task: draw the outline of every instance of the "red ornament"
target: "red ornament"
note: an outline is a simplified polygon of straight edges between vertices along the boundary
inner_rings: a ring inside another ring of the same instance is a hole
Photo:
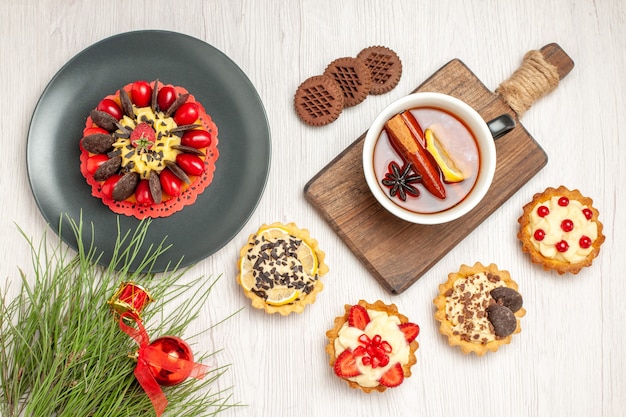
[[[187,343],[177,337],[167,336],[156,339],[151,343],[140,319],[131,312],[126,312],[120,316],[119,325],[122,330],[137,342],[139,348],[133,357],[138,361],[134,371],[134,375],[150,399],[156,412],[157,417],[161,416],[167,407],[167,400],[160,386],[165,385],[175,385],[190,377],[202,379],[208,370],[207,366],[193,362],[193,356]],[[125,320],[134,321],[138,328],[128,325]]]
[[[176,385],[182,382],[190,376],[193,367],[188,365],[193,363],[193,354],[189,345],[183,340],[174,336],[165,336],[152,341],[148,346],[155,351],[164,353],[167,356],[158,356],[163,361],[149,362],[149,368],[157,383],[162,386],[169,386]]]
[[[140,318],[140,314],[146,305],[153,301],[153,299],[146,289],[132,282],[122,282],[117,290],[108,303],[115,312],[121,316],[125,313],[129,312],[134,314],[138,318]]]

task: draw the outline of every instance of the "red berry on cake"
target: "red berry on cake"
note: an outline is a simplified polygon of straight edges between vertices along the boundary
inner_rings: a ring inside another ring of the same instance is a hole
[[[571,232],[574,228],[574,224],[572,220],[568,219],[564,219],[561,223],[561,229],[565,232]]]
[[[158,91],[157,98],[157,103],[159,107],[162,111],[168,111],[170,107],[174,102],[176,100],[177,96],[176,90],[171,86],[164,86]]]
[[[537,208],[537,215],[540,217],[544,217],[548,215],[550,211],[548,208],[548,207],[542,205]]]
[[[151,86],[148,82],[144,81],[137,81],[132,84],[130,92],[130,97],[133,103],[138,107],[148,107],[151,103],[152,95],[153,91]]]
[[[112,116],[117,120],[119,120],[122,118],[123,114],[121,109],[117,103],[111,99],[105,99],[100,102],[96,108],[98,110],[106,113]]]
[[[197,103],[192,103],[186,102],[179,107],[174,114],[174,121],[179,125],[186,125],[194,123],[198,119],[199,115],[199,109]]]

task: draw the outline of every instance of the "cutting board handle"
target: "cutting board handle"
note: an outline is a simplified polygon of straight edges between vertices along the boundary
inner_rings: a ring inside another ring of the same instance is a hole
[[[502,82],[495,91],[516,113],[519,118],[539,99],[554,90],[562,79],[574,68],[574,62],[558,44],[551,43],[538,50],[532,50],[527,52],[519,68],[514,72],[510,78]]]

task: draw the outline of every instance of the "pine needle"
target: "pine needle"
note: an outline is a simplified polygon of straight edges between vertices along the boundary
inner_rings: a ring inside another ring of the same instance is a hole
[[[78,222],[68,219],[79,246],[76,254],[59,240],[50,247],[45,236],[37,245],[20,230],[31,250],[32,276],[21,270],[21,292],[12,300],[6,300],[7,290],[0,292],[0,415],[7,417],[84,417],[150,416],[155,414],[150,401],[136,380],[133,373],[135,364],[128,356],[136,351],[138,345],[120,330],[107,303],[122,281],[133,281],[148,289],[157,302],[148,305],[142,314],[149,335],[153,338],[163,335],[183,335],[186,329],[199,315],[200,308],[205,304],[217,279],[196,278],[190,281],[181,279],[185,272],[174,265],[171,270],[160,274],[149,273],[156,260],[169,248],[162,243],[143,248],[150,220],[143,221],[133,232],[122,234],[118,223],[118,237],[109,267],[98,266],[99,254],[92,241],[84,243],[82,217]],[[169,402],[165,415],[182,417],[213,416],[238,404],[232,402],[231,388],[218,388],[218,379],[228,370],[229,365],[213,367],[203,380],[189,379],[179,385],[163,389]],[[194,351],[197,362],[212,356],[217,352],[199,354]],[[163,307],[173,303],[172,313],[164,318]],[[139,267],[131,269],[138,262]]]

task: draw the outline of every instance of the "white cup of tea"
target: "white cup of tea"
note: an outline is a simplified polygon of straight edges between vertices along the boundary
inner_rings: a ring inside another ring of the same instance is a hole
[[[363,167],[366,181],[376,200],[387,210],[399,218],[417,224],[441,224],[460,218],[476,207],[486,194],[492,182],[496,166],[496,150],[492,134],[483,118],[468,104],[452,96],[431,92],[420,92],[408,95],[387,106],[374,120],[365,136],[363,152]]]

